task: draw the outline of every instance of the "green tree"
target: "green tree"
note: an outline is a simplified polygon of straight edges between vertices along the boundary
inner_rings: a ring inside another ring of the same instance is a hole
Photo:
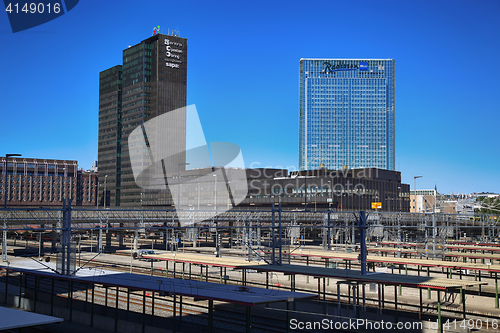
[[[500,215],[500,196],[488,198],[489,197],[482,196],[484,197],[478,197],[477,200],[480,206],[480,208],[475,210],[476,212],[477,213],[495,215]]]

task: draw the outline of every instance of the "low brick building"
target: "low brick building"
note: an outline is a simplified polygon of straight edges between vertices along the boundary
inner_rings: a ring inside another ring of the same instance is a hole
[[[79,170],[77,161],[65,160],[21,158],[9,158],[7,167],[5,157],[0,157],[0,203],[4,205],[6,199],[8,207],[35,207],[62,206],[64,199],[71,199],[72,206],[97,206],[98,173]]]

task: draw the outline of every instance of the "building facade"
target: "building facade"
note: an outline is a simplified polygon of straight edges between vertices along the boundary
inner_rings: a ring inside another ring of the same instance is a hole
[[[107,198],[105,202],[106,206],[117,206],[134,207],[141,206],[141,189],[136,185],[132,170],[132,162],[138,165],[145,164],[144,159],[150,159],[147,154],[130,161],[130,150],[135,148],[128,145],[130,133],[137,127],[162,114],[186,106],[187,96],[187,40],[176,35],[157,34],[123,51],[123,65],[117,65],[101,72],[99,83],[99,137],[98,160],[100,179],[100,185],[106,187],[106,196],[100,190],[99,195]],[[176,126],[175,130],[179,139],[176,144],[185,148],[185,118],[183,126]],[[184,156],[177,156],[179,163],[186,161]],[[99,197],[99,203],[105,200]]]
[[[219,195],[226,190],[228,185],[223,177],[216,177],[212,180],[203,182],[195,182],[183,187],[184,200],[189,209],[198,210],[270,210],[273,204],[281,203],[283,210],[305,210],[307,200],[307,211],[331,209],[341,211],[348,211],[371,210],[373,202],[381,202],[381,211],[395,211],[410,212],[410,188],[408,184],[401,184],[401,172],[377,169],[333,170],[324,169],[290,172],[286,169],[272,169],[258,168],[256,169],[246,169],[246,175],[248,192],[245,199],[237,205],[233,206],[228,196]],[[180,177],[188,179],[199,179],[204,175],[214,171],[212,167],[183,171]],[[143,200],[143,206],[153,208],[170,208],[174,203],[171,197],[167,195],[163,201]],[[225,172],[229,179],[237,169],[226,168]]]
[[[77,161],[65,160],[38,159],[22,158],[14,158],[10,157],[8,161],[8,166],[5,165],[5,158],[0,158],[0,202],[4,205],[7,198],[7,207],[32,207],[63,206],[63,199],[71,200],[73,206],[96,206],[97,202],[98,180],[98,175],[94,172],[86,172],[78,169]]]
[[[436,190],[438,189],[437,188],[433,189],[411,190],[410,192],[411,206],[410,212],[421,213],[431,212],[440,213],[456,213],[456,209],[452,205],[450,200],[447,204],[446,198]]]
[[[329,209],[343,211],[371,210],[374,202],[381,203],[380,211],[394,211],[409,212],[410,208],[409,184],[401,184],[401,172],[373,168],[361,169],[330,170],[323,168],[315,170],[288,172],[288,170],[251,169],[247,170],[249,192],[246,198],[238,207],[242,208],[249,207],[255,209],[268,207],[273,204],[281,203],[283,209],[304,209],[307,201],[307,210],[322,210]]]
[[[313,170],[319,168],[321,164],[332,170],[364,168],[373,168],[395,170],[395,60],[391,59],[301,59],[299,73],[299,170]]]

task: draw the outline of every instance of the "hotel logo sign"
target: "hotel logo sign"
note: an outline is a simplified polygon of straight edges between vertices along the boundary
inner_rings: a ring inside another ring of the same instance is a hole
[[[334,63],[328,62],[324,62],[323,65],[325,66],[323,72],[327,74],[330,73],[340,71],[346,71],[358,69],[361,70],[368,70],[368,62],[362,61],[364,62],[359,62],[359,65],[355,63],[350,63],[343,61],[335,61]]]

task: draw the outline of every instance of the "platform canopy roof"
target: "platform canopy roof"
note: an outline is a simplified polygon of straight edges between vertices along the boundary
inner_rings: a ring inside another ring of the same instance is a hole
[[[125,273],[100,269],[102,268],[84,268],[77,272],[76,276],[65,276],[54,273],[51,269],[45,267],[34,261],[28,262],[24,261],[11,264],[8,267],[9,270],[45,277],[72,281],[87,284],[98,284],[113,287],[129,288],[133,290],[138,290],[163,293],[167,295],[175,295],[191,297],[208,300],[214,300],[250,306],[258,304],[285,301],[292,299],[296,299],[317,297],[316,294],[303,293],[252,287],[246,287],[224,284],[170,278],[137,274]],[[2,265],[0,267],[5,269],[8,266]]]
[[[59,318],[35,313],[14,309],[4,307],[0,307],[0,331],[16,329],[48,324],[62,322],[63,318]]]
[[[366,275],[361,275],[360,271],[354,270],[326,268],[324,267],[300,265],[269,265],[264,262],[249,262],[239,258],[219,258],[195,254],[186,254],[178,253],[174,256],[171,252],[166,254],[148,256],[148,258],[161,260],[172,261],[204,265],[230,267],[237,269],[249,269],[261,272],[278,272],[288,274],[335,278],[366,283],[379,283],[399,285],[414,287],[423,287],[435,289],[444,290],[451,288],[464,288],[481,284],[488,284],[485,282],[418,276],[410,276],[398,274],[382,273],[369,273]],[[395,258],[376,256],[367,256],[374,261],[389,262],[394,259],[394,263],[403,264],[421,264],[420,261],[430,266],[441,266],[440,264],[451,266],[455,266],[459,263],[455,263],[444,261],[423,260],[400,258]],[[347,253],[340,253],[321,251],[303,251],[302,255],[308,255],[314,257],[343,259],[346,260],[357,260],[359,254]]]
[[[438,267],[457,269],[461,269],[478,270],[495,273],[500,273],[500,264],[495,264],[497,265],[457,262],[440,260],[438,259],[424,259],[402,258],[387,256],[381,256],[367,255],[367,262],[386,263],[390,264],[409,265],[419,266]],[[348,261],[354,261],[358,260],[359,254],[355,253],[351,253],[328,251],[321,251],[305,250],[307,251],[296,252],[291,255],[325,258],[336,259]]]

